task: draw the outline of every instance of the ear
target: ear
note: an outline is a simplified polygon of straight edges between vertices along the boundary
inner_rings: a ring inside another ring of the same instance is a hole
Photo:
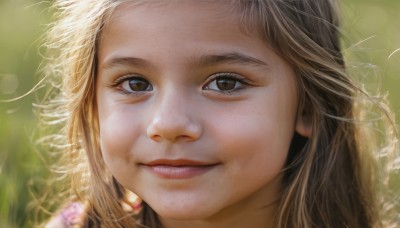
[[[299,112],[297,115],[295,130],[301,136],[309,138],[311,136],[312,130],[312,121],[310,117],[311,116],[306,115],[302,112]]]

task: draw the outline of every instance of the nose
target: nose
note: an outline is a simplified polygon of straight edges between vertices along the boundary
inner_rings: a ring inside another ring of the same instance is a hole
[[[167,141],[171,142],[184,141],[188,142],[197,140],[202,133],[201,125],[196,121],[195,112],[191,104],[193,104],[188,97],[176,94],[162,95],[154,104],[152,111],[150,123],[147,128],[147,136],[154,141],[158,142]]]

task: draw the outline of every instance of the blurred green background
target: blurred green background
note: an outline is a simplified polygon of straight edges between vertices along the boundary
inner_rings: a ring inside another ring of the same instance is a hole
[[[39,191],[47,174],[47,168],[38,149],[35,145],[37,138],[37,126],[32,103],[36,102],[34,93],[15,102],[0,103],[0,227],[31,227],[30,221],[33,216],[32,208],[29,204],[33,199],[32,191]],[[342,13],[344,18],[345,46],[349,48],[345,53],[350,59],[349,64],[354,71],[364,70],[365,81],[371,81],[369,88],[380,88],[384,91],[388,91],[391,105],[398,116],[400,112],[400,51],[395,52],[400,46],[400,0],[344,0],[342,6]],[[39,48],[41,36],[45,30],[51,14],[47,8],[51,3],[47,2],[28,0],[0,0],[0,100],[5,100],[17,97],[29,91],[39,80],[40,76],[37,71],[40,61]]]

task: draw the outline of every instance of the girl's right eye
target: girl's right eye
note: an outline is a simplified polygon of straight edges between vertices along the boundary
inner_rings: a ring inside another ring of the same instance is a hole
[[[148,91],[154,90],[151,84],[145,79],[141,77],[130,77],[128,78],[127,78],[119,80],[118,84],[119,84],[121,90],[126,93],[132,93]]]

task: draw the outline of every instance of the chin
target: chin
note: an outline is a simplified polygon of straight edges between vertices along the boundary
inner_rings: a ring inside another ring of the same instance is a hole
[[[211,217],[217,213],[216,211],[206,207],[203,204],[202,206],[190,207],[172,207],[174,206],[167,207],[157,208],[157,206],[152,208],[159,216],[164,218],[176,220],[203,220]]]

